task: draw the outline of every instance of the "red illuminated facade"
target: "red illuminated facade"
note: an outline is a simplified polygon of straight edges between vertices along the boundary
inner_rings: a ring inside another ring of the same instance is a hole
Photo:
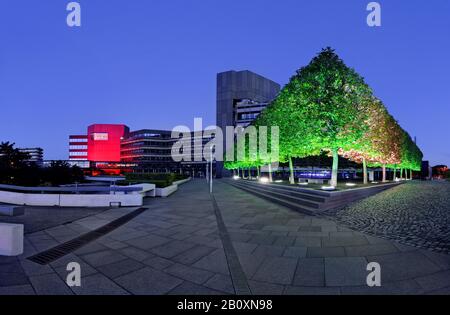
[[[128,136],[129,128],[124,125],[102,124],[95,124],[88,127],[88,160],[95,162],[120,162],[121,158],[120,150],[121,146],[121,141]]]

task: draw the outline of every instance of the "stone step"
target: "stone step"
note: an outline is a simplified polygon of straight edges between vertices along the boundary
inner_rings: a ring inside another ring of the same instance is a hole
[[[298,197],[298,198],[310,201],[317,202],[321,203],[326,201],[329,196],[329,193],[323,192],[326,193],[322,195],[318,194],[314,191],[300,188],[301,187],[292,187],[284,185],[278,184],[271,184],[269,185],[260,183],[253,181],[237,181],[237,183],[241,182],[247,185],[251,185],[255,187],[260,187],[266,190],[274,191]]]
[[[273,189],[267,185],[251,185],[244,183],[236,182],[235,185],[246,188],[252,189],[262,193],[265,193],[275,197],[284,199],[290,202],[305,206],[312,208],[319,209],[321,203],[325,202],[325,200],[319,201],[314,201],[303,198],[296,195],[295,192],[289,192],[277,191]]]
[[[317,213],[317,209],[291,202],[284,199],[273,196],[266,193],[261,192],[251,187],[247,187],[244,185],[236,185],[238,184],[231,182],[227,182],[231,185],[237,188],[241,189],[245,191],[272,202],[286,207],[299,212],[310,215],[314,215]]]
[[[382,184],[371,187],[357,188],[348,190],[329,192],[324,192],[311,189],[305,189],[272,183],[268,184],[259,183],[245,180],[241,181],[225,180],[231,185],[276,203],[306,214],[318,214],[324,211],[338,209],[342,208],[351,203],[371,196],[401,184],[402,183],[392,183]]]

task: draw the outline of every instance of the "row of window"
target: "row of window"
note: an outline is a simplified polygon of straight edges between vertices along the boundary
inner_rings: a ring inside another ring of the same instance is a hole
[[[87,143],[88,141],[88,139],[86,138],[70,138],[69,141],[73,143]]]
[[[72,156],[87,156],[87,152],[70,152],[69,155]]]
[[[88,146],[86,145],[70,145],[69,148],[71,150],[87,150],[88,148]]]

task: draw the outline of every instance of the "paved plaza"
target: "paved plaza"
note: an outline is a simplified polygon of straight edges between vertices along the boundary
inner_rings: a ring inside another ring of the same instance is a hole
[[[25,235],[25,254],[17,258],[0,257],[0,294],[237,294],[450,294],[450,256],[406,245],[353,231],[331,220],[304,215],[261,199],[220,181],[215,182],[213,199],[210,195],[206,181],[195,180],[180,187],[178,192],[168,198],[146,200],[146,211],[112,232],[62,258],[44,266],[31,262],[28,257],[100,227],[136,209],[132,208],[109,209],[78,220]],[[69,288],[65,283],[68,262],[78,262],[81,266],[82,280],[81,287]],[[366,284],[368,262],[378,262],[381,266],[381,287],[369,288]]]

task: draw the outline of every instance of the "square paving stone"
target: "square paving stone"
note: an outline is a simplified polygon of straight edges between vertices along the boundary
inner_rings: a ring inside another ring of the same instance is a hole
[[[193,264],[202,258],[216,250],[217,249],[201,245],[196,245],[196,246],[172,258],[173,261],[187,265]]]
[[[294,246],[309,247],[321,247],[322,241],[321,237],[296,237],[296,242],[295,240]]]
[[[283,294],[284,288],[284,286],[282,285],[269,283],[251,280],[248,283],[251,291],[253,295],[279,295]]]
[[[273,245],[280,246],[293,246],[294,242],[296,241],[296,237],[292,236],[279,236],[275,241],[273,244]]]
[[[285,247],[283,246],[263,245],[259,245],[253,252],[252,254],[254,255],[261,256],[282,256],[285,250]]]
[[[325,247],[351,246],[364,245],[365,245],[369,244],[368,240],[363,236],[351,236],[335,237],[331,236],[328,238],[326,237],[322,239],[322,246]],[[339,233],[347,233],[345,232],[336,232]]]
[[[157,257],[152,257],[143,261],[144,264],[158,270],[162,270],[167,268],[171,266],[176,262],[167,259],[160,257],[155,256]]]
[[[176,288],[169,292],[169,295],[223,295],[224,293],[204,286],[193,283],[188,281],[184,281],[181,285],[177,286]]]
[[[145,265],[132,259],[126,259],[114,263],[97,267],[97,270],[108,277],[113,279],[114,278],[145,267]]]
[[[275,236],[263,234],[261,235],[255,235],[247,242],[261,245],[271,245],[276,241],[277,237]]]
[[[380,264],[381,270],[382,281],[389,282],[400,280],[405,280],[415,278],[432,274],[440,271],[440,268],[427,257],[416,250],[412,252],[403,252],[385,255],[373,256],[368,256],[367,258],[368,262],[376,262]]]
[[[177,263],[165,269],[164,268],[164,272],[185,280],[198,284],[202,284],[212,277],[214,275],[212,272],[204,270],[183,265]]]
[[[361,257],[366,256],[381,255],[395,253],[400,251],[397,248],[391,244],[373,244],[369,245],[365,245],[351,246],[345,247],[345,251],[346,255],[352,257],[352,256]]]
[[[402,281],[398,281],[391,283],[384,283],[382,282],[380,287],[370,287],[366,285],[360,286],[351,286],[341,287],[341,294],[346,295],[407,295],[405,294],[412,295],[410,294],[417,295],[422,294],[425,292],[416,281],[412,280],[406,280]]]
[[[114,282],[105,276],[101,274],[96,274],[85,277],[82,277],[81,282],[81,287],[73,287],[72,290],[78,295],[129,295],[129,293]]]
[[[149,258],[154,256],[153,254],[143,250],[129,246],[130,247],[123,248],[119,250],[120,253],[124,255],[137,261],[143,261]]]
[[[250,253],[254,251],[258,246],[258,244],[242,242],[238,242],[234,241],[236,242],[232,242],[234,248],[237,253]]]
[[[435,264],[444,270],[446,269],[450,269],[450,255],[437,253],[430,250],[419,250],[419,252],[428,258]]]
[[[223,249],[218,249],[201,259],[191,266],[206,270],[216,273],[220,273],[226,275],[230,274],[229,273],[228,265],[226,257],[224,252]]]
[[[287,246],[283,254],[283,256],[288,257],[293,257],[302,258],[306,257],[307,251],[307,247],[291,246]]]
[[[297,264],[297,259],[284,257],[269,257],[264,260],[262,264],[258,269],[253,278],[253,280],[257,280],[266,282],[270,283],[281,284],[291,284],[295,271]]]
[[[109,248],[97,242],[92,242],[78,249],[74,252],[74,254],[79,255],[83,255],[101,251],[105,250],[109,250]]]
[[[187,251],[192,248],[196,246],[196,244],[190,243],[185,241],[181,241],[175,240],[160,246],[152,248],[150,251],[154,254],[155,254],[161,257],[168,258],[168,259]]]
[[[323,258],[298,258],[298,263],[294,278],[293,284],[296,286],[315,286],[319,287],[325,285],[324,260]]]
[[[431,291],[441,289],[448,287],[450,287],[450,270],[446,270],[448,271],[443,271],[430,275],[422,277],[416,278],[415,280],[423,289],[427,291]]]
[[[147,267],[120,277],[115,279],[115,282],[125,289],[133,294],[138,295],[158,295],[165,294],[172,290],[183,282],[183,280],[172,276],[165,273],[149,267]]]
[[[233,284],[230,276],[227,276],[219,274],[216,274],[205,283],[203,285],[212,289],[223,292],[229,294],[235,294],[235,292]]]
[[[341,257],[345,256],[345,251],[343,247],[308,247],[307,252],[307,257],[315,258],[324,257]]]
[[[262,263],[264,258],[263,256],[250,253],[239,253],[238,256],[239,261],[244,272],[247,277],[248,278],[252,278],[255,273]]]
[[[13,273],[7,272],[5,273],[0,270],[0,287],[6,286],[10,286],[25,285],[30,283],[27,276],[23,273]]]
[[[315,295],[313,296],[320,295],[340,295],[340,289],[338,288],[326,287],[311,287],[291,286],[287,286],[284,292],[284,294],[289,295]]]
[[[171,241],[171,239],[152,234],[147,236],[126,241],[130,246],[136,247],[140,249],[147,250],[167,243]]]
[[[365,285],[368,272],[366,269],[368,263],[366,259],[362,257],[336,257],[334,258],[325,258],[325,274],[326,286],[350,286]]]
[[[35,295],[35,293],[31,285],[27,284],[28,285],[18,285],[14,286],[0,287],[0,296],[9,295]]]
[[[54,273],[55,274],[50,274],[35,276],[29,278],[35,290],[38,295],[72,295],[73,293],[67,285],[58,275]]]
[[[82,256],[82,259],[92,266],[95,267],[101,266],[127,259],[127,257],[123,255],[118,252],[112,250],[108,250],[106,251],[96,252]]]

